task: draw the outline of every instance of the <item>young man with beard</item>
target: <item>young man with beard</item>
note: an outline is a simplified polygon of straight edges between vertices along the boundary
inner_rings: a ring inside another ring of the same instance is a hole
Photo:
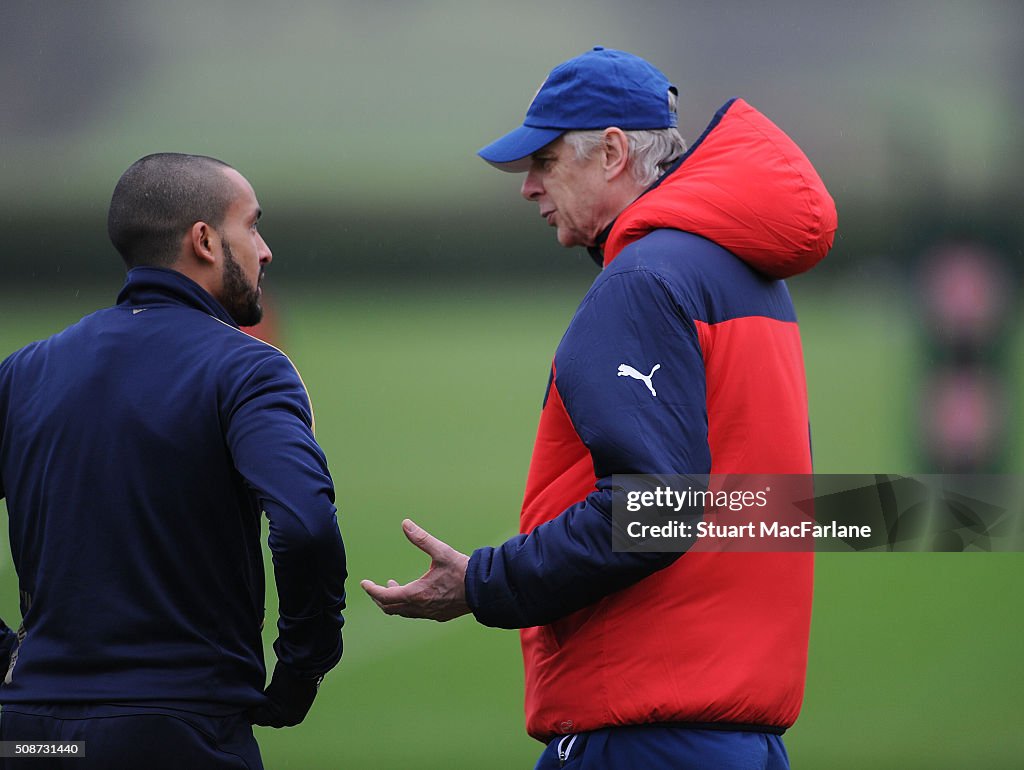
[[[427,574],[407,584],[361,584],[386,613],[446,620],[471,612],[483,625],[522,629],[528,732],[548,745],[537,768],[786,768],[788,761],[781,735],[797,718],[803,695],[811,609],[813,553],[639,553],[612,549],[612,499],[614,474],[809,474],[811,470],[806,388],[796,315],[783,279],[809,269],[829,251],[837,223],[834,204],[807,158],[778,127],[739,98],[726,103],[688,152],[677,130],[676,90],[658,69],[629,53],[597,48],[554,68],[537,93],[521,126],[480,151],[482,158],[501,170],[527,173],[520,192],[556,232],[560,245],[586,247],[602,269],[558,346],[549,376],[517,537],[465,556],[406,520],[405,535],[433,559]]]
[[[251,725],[287,726],[299,723],[309,710],[321,679],[341,658],[346,561],[326,458],[314,438],[311,404],[299,375],[283,352],[238,330],[259,321],[262,276],[273,255],[257,229],[261,210],[252,186],[238,171],[210,157],[165,153],[143,157],[124,173],[113,192],[108,221],[109,236],[129,268],[116,306],[93,313],[57,335],[17,351],[0,365],[0,494],[7,498],[13,559],[18,574],[23,618],[0,691],[0,741],[85,742],[75,768],[263,767]],[[275,672],[268,687],[263,655],[264,575],[260,536],[261,513],[266,513],[280,604]]]

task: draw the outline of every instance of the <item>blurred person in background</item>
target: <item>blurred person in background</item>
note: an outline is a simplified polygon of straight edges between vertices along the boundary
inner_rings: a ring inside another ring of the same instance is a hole
[[[783,278],[808,270],[830,250],[837,222],[834,204],[808,159],[780,129],[741,99],[728,101],[688,152],[677,130],[676,90],[659,70],[632,54],[598,47],[555,68],[540,87],[521,126],[478,152],[500,170],[526,173],[521,191],[566,247],[585,246],[602,269],[564,334],[551,367],[520,520],[522,535],[465,556],[406,519],[404,534],[433,559],[428,573],[407,585],[361,583],[385,613],[445,620],[469,613],[487,626],[522,629],[528,733],[548,745],[536,767],[627,768],[786,768],[789,762],[781,736],[796,720],[803,698],[812,599],[813,553],[637,553],[612,550],[612,474],[808,474],[812,471],[804,367],[794,308]]]
[[[1012,424],[1012,400],[1008,397],[1009,359],[1008,344],[1014,284],[1010,270],[999,253],[977,242],[951,239],[937,244],[926,252],[920,266],[916,287],[920,295],[924,364],[918,396],[918,422],[922,460],[929,471],[953,474],[995,473],[1006,469],[1009,442],[1008,425]]]
[[[238,171],[213,158],[164,152],[140,159],[122,175],[112,195],[108,232],[129,271],[116,305],[94,313],[49,339],[29,345],[0,363],[0,495],[7,497],[12,555],[18,576],[23,620],[16,637],[3,635],[10,657],[0,694],[0,741],[84,742],[83,755],[71,764],[85,768],[262,768],[252,725],[289,726],[305,718],[322,678],[341,659],[346,557],[334,506],[335,492],[325,457],[314,437],[311,403],[298,373],[284,353],[238,329],[260,322],[263,273],[273,255],[257,229],[261,210],[252,187]],[[280,604],[274,673],[267,687],[262,638],[265,598],[260,512],[266,512]],[[74,754],[53,752],[32,762],[41,768]]]

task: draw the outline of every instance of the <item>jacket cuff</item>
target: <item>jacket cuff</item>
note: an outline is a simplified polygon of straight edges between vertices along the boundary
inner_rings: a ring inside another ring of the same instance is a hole
[[[496,549],[492,547],[483,547],[476,550],[471,554],[465,577],[466,601],[477,621],[485,626],[510,629],[523,627],[521,623],[521,610],[515,593],[494,574]]]

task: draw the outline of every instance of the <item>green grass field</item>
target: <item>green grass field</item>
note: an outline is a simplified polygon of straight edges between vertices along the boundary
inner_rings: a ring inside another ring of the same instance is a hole
[[[541,747],[523,733],[521,668],[516,633],[482,628],[466,618],[446,624],[385,617],[357,587],[360,578],[409,580],[424,571],[427,562],[404,540],[398,524],[408,515],[461,550],[497,543],[515,532],[522,488],[551,355],[585,285],[555,290],[405,289],[281,290],[283,344],[299,368],[313,397],[319,435],[335,477],[350,569],[345,659],[326,680],[310,718],[297,729],[258,732],[268,769],[531,767]],[[801,718],[786,738],[795,768],[1020,768],[1024,751],[1024,557],[1020,554],[827,554],[819,557],[806,701]],[[898,305],[841,295],[820,296],[816,284],[794,286],[804,336],[818,472],[917,472],[909,436],[915,356],[912,328]],[[0,353],[52,332],[113,297],[109,295],[5,298]],[[16,581],[5,545],[0,554],[0,613],[17,623]]]

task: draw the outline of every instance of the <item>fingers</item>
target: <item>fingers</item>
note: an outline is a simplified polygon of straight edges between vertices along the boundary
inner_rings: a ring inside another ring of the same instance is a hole
[[[450,611],[450,596],[460,590],[464,591],[465,566],[460,564],[460,558],[465,562],[466,557],[447,544],[431,535],[408,518],[402,522],[403,531],[409,541],[431,558],[430,568],[422,577],[404,585],[393,579],[389,579],[386,585],[380,585],[371,580],[364,580],[359,584],[385,614],[416,618],[428,618],[444,621],[465,613],[463,600],[456,602],[459,613]]]
[[[431,535],[410,519],[405,519],[402,524],[403,532],[412,544],[429,555],[434,561],[443,561],[450,553],[452,549],[447,544]]]
[[[383,608],[383,603],[387,603],[394,592],[391,590],[400,586],[395,580],[389,580],[386,587],[377,584],[371,580],[362,580],[360,585],[375,602]]]
[[[388,580],[388,586],[381,586],[370,580],[363,580],[360,584],[373,601],[387,615],[400,615],[406,617],[424,617],[419,608],[413,596],[416,590],[413,584],[401,585],[394,580]]]
[[[388,614],[393,614],[389,609],[391,602],[389,599],[389,591],[398,585],[392,586],[393,580],[388,581],[388,587],[381,586],[370,580],[362,580],[360,585],[363,589],[380,609]]]
[[[381,586],[370,580],[364,580],[359,584],[373,600],[386,612],[391,608],[403,606],[408,603],[415,591],[413,583],[402,585],[393,580],[389,580],[387,586]]]

